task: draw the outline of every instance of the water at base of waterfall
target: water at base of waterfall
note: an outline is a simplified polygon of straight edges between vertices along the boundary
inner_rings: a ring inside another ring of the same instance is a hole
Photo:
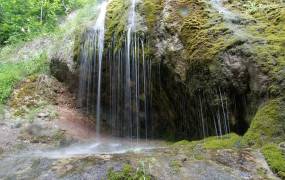
[[[162,143],[159,141],[150,141],[146,142],[134,143],[131,139],[113,138],[101,138],[99,139],[97,138],[84,143],[79,143],[73,144],[70,146],[54,150],[36,151],[32,153],[32,156],[39,157],[44,157],[52,159],[65,158],[89,155],[87,156],[96,155],[110,155],[130,153],[132,152],[135,153],[139,153],[163,147],[162,146],[158,145]]]

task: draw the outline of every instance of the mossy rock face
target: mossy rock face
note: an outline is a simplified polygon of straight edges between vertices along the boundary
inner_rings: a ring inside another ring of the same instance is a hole
[[[222,98],[226,100],[229,106],[230,122],[231,130],[240,134],[244,134],[256,113],[258,106],[268,98],[280,97],[285,91],[284,51],[284,31],[279,31],[284,28],[284,8],[279,1],[269,2],[262,0],[255,0],[250,2],[232,1],[225,1],[220,4],[224,9],[230,11],[234,16],[227,16],[213,6],[212,1],[198,0],[144,0],[138,2],[136,7],[137,23],[137,33],[145,34],[145,40],[149,47],[145,52],[148,57],[152,59],[153,65],[152,89],[153,99],[153,126],[157,134],[167,137],[195,138],[202,137],[199,133],[186,133],[186,129],[197,128],[193,119],[195,112],[199,111],[199,97],[204,97],[202,105],[208,109],[216,109],[221,108],[217,103],[220,97],[217,92],[221,89],[224,93]],[[125,42],[130,6],[130,1],[120,0],[113,0],[108,4],[106,17],[105,52],[109,54],[110,50],[115,52],[122,47]],[[66,63],[61,63],[60,58],[52,61],[51,69],[54,75],[63,81],[71,81],[75,90],[78,86],[79,62],[80,48],[83,40],[82,35],[90,24],[86,24],[85,28],[76,35],[74,46],[75,71]],[[206,114],[206,118],[210,119],[212,115]],[[181,126],[182,123],[187,124],[187,128]],[[109,98],[104,96],[105,100]]]
[[[123,47],[124,42],[125,44],[128,29],[129,17],[130,10],[131,6],[131,1],[119,0],[114,0],[109,2],[109,4],[107,8],[107,11],[105,23],[105,47],[110,49],[113,45],[114,51],[116,51]],[[140,15],[142,14],[144,1],[137,1],[136,4],[135,25],[134,29],[136,34],[139,35],[147,32],[146,22],[142,16]]]
[[[259,147],[267,143],[274,142],[278,143],[283,141],[285,138],[285,111],[284,113],[285,104],[284,99],[279,98],[279,99],[270,100],[262,106],[261,106],[253,119],[250,127],[248,131],[244,136],[242,142],[244,145],[255,146]]]
[[[275,144],[268,144],[264,146],[263,146],[261,151],[263,154],[270,167],[274,173],[275,173],[283,179],[285,178],[285,152],[282,152],[282,150],[278,148],[279,147]]]
[[[123,41],[123,36],[127,29],[128,9],[130,4],[128,1],[120,0],[113,0],[115,1],[111,1],[107,9],[106,22],[106,40],[107,42],[111,42],[112,41],[112,37],[115,37],[118,42]]]
[[[189,11],[188,16],[183,17],[179,17],[183,20],[181,28],[179,34],[182,41],[184,45],[187,50],[188,61],[193,61],[197,60],[206,63],[212,62],[216,57],[220,53],[237,40],[232,34],[232,33],[219,18],[217,14],[209,12],[208,4],[203,1],[197,0],[190,1],[182,1],[182,3],[178,4],[178,9],[182,7],[188,7]]]
[[[232,133],[219,137],[215,136],[206,138],[204,140],[196,141],[191,141],[183,140],[178,142],[173,145],[175,147],[191,147],[193,148],[198,145],[201,145],[202,148],[207,149],[230,149],[239,148],[240,146],[241,136],[240,136],[236,134]]]
[[[285,85],[284,80],[284,71],[285,48],[284,44],[285,36],[285,32],[280,29],[285,29],[285,10],[284,3],[281,1],[275,0],[277,1],[253,0],[255,1],[249,1],[245,3],[238,1],[228,1],[224,4],[228,9],[240,14],[242,14],[244,18],[250,20],[252,23],[246,24],[243,28],[243,32],[247,33],[249,36],[247,44],[248,49],[255,57],[251,61],[260,67],[260,71],[268,75],[270,82],[270,86],[268,89],[270,95],[275,97],[280,96],[284,93],[284,89]]]
[[[257,108],[268,96],[273,97],[281,96],[284,88],[284,67],[284,32],[279,30],[284,28],[284,18],[280,18],[284,13],[284,7],[277,1],[272,2],[258,1],[254,1],[253,4],[247,3],[243,7],[239,1],[227,1],[220,4],[231,12],[236,15],[231,19],[216,9],[208,2],[200,0],[182,1],[163,1],[161,10],[156,14],[156,18],[161,19],[155,25],[158,29],[150,32],[155,38],[156,53],[155,60],[160,62],[160,66],[164,65],[173,76],[174,83],[163,84],[161,89],[167,94],[169,103],[174,104],[174,114],[176,119],[173,120],[174,123],[183,121],[179,114],[175,108],[179,106],[179,102],[183,97],[191,101],[196,100],[199,93],[206,94],[206,97],[213,97],[213,90],[222,87],[227,93],[228,103],[237,104],[238,110],[231,109],[233,122],[231,126],[234,131],[242,134],[246,131],[252,120],[257,110]],[[256,6],[258,12],[251,14],[250,12],[254,7],[249,7],[249,5]],[[169,75],[163,74],[161,79],[169,77]],[[183,131],[176,127],[176,131]],[[266,13],[266,16],[262,16],[261,13]],[[192,112],[184,112],[188,114]],[[164,44],[160,42],[167,42]]]
[[[158,16],[159,17],[161,12],[163,8],[163,0],[144,0],[142,4],[142,8],[138,10],[142,13],[142,16],[144,16],[146,20],[147,28],[148,26],[149,31],[155,31],[154,27],[155,28],[157,24],[157,20],[158,22],[159,20]]]

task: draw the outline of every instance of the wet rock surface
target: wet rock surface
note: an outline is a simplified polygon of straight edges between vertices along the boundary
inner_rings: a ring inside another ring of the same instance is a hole
[[[262,156],[256,150],[250,149],[236,149],[206,150],[201,144],[197,144],[192,150],[188,149],[186,145],[175,147],[168,145],[164,142],[156,141],[142,142],[137,145],[135,141],[121,140],[112,142],[108,140],[100,142],[95,140],[81,139],[76,136],[72,135],[78,141],[72,141],[62,146],[58,143],[65,139],[66,134],[61,137],[55,136],[62,126],[56,131],[54,121],[47,121],[41,117],[36,116],[36,120],[32,123],[19,120],[13,122],[13,117],[7,109],[5,123],[1,124],[0,136],[5,138],[0,138],[0,179],[39,179],[43,180],[58,179],[107,179],[107,175],[110,169],[117,171],[122,169],[126,163],[135,168],[144,165],[147,173],[151,175],[154,179],[168,180],[187,179],[258,179],[268,178],[275,179]],[[12,128],[20,121],[22,126],[18,128]]]
[[[91,139],[96,136],[91,125],[87,123],[91,121],[75,108],[74,97],[64,87],[45,77],[46,82],[52,82],[58,85],[54,92],[57,98],[52,96],[53,106],[48,104],[44,106],[30,116],[25,116],[30,113],[31,107],[25,110],[21,116],[14,116],[19,104],[11,109],[11,107],[5,107],[4,113],[0,125],[1,130],[0,133],[0,147],[0,179],[39,179],[43,180],[58,179],[107,179],[109,170],[118,171],[122,170],[125,164],[129,164],[135,169],[143,166],[146,173],[150,175],[154,179],[168,180],[187,179],[261,179],[267,178],[276,179],[267,165],[263,157],[257,150],[251,149],[208,149],[204,147],[203,141],[190,148],[187,145],[175,146],[170,145],[162,141],[150,141],[146,143],[145,140],[139,140],[139,143],[125,139],[110,140],[107,138],[100,141]],[[22,86],[26,87],[38,81],[32,81],[26,80],[14,93],[19,103],[29,104],[29,102],[22,100],[23,97],[17,95],[23,90]],[[39,97],[34,98],[31,94],[31,99],[38,99]],[[40,83],[44,85],[47,83]]]
[[[174,136],[178,138],[202,138],[201,134],[188,132],[182,128],[181,123],[191,128],[193,124],[197,124],[194,112],[199,110],[196,106],[198,97],[203,96],[211,102],[202,102],[202,106],[208,106],[211,110],[222,107],[215,102],[220,98],[215,91],[220,90],[225,93],[223,99],[227,99],[231,130],[241,135],[245,133],[258,109],[263,103],[271,98],[283,96],[284,82],[284,48],[282,41],[285,36],[279,29],[283,29],[284,18],[281,18],[284,12],[284,7],[282,2],[275,1],[270,3],[264,0],[249,2],[212,0],[208,1],[201,0],[185,1],[162,1],[158,0],[154,1],[145,0],[138,2],[136,16],[139,33],[146,34],[150,45],[149,51],[146,53],[152,60],[153,109],[153,125],[156,129],[155,136]],[[81,34],[87,27],[82,26],[82,30],[74,32],[66,37],[66,43],[59,44],[56,52],[51,59],[51,72],[59,80],[68,84],[72,91],[76,91],[78,84],[80,47],[82,43]],[[129,8],[129,4],[125,1],[116,0],[111,3],[106,18],[106,47],[109,47],[112,36],[123,41],[123,34],[125,34],[128,14],[125,10]],[[107,105],[110,98],[107,94],[102,101]],[[205,113],[205,119],[212,119],[212,113]],[[64,44],[68,44],[68,50],[63,51]],[[102,73],[110,74],[107,70]],[[187,101],[196,102],[192,104]],[[171,132],[175,128],[175,133]]]
[[[178,179],[265,179],[263,178],[277,179],[264,164],[264,159],[255,155],[255,150],[243,150],[246,152],[241,152],[234,150],[225,150],[202,153],[203,159],[199,160],[188,156],[187,153],[179,152],[172,148],[161,144],[159,145],[165,146],[150,150],[144,149],[137,151],[130,150],[130,152],[110,154],[100,153],[76,155],[68,157],[54,157],[48,154],[53,151],[41,148],[47,154],[34,153],[23,151],[16,154],[2,155],[0,162],[0,177],[4,179],[15,178],[22,178],[27,179],[31,178],[44,179],[107,179],[108,172],[111,168],[116,171],[121,169],[126,164],[130,164],[134,167],[137,167],[143,163],[147,173],[151,175],[154,179],[167,179],[171,180]],[[29,149],[37,152],[40,146]]]

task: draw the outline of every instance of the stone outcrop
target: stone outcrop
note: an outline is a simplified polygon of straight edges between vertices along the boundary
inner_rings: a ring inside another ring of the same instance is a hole
[[[151,0],[138,1],[137,8],[138,25],[137,31],[146,35],[149,46],[147,56],[151,58],[153,63],[152,87],[153,101],[152,108],[153,126],[158,136],[189,138],[201,138],[202,125],[196,125],[201,123],[201,107],[205,108],[203,117],[212,124],[213,112],[221,111],[227,102],[227,107],[230,129],[240,134],[245,134],[261,104],[269,100],[282,96],[285,87],[284,76],[284,32],[279,31],[284,24],[284,8],[280,2],[254,1],[254,5],[247,3],[241,6],[238,1],[226,1],[225,2],[196,0],[187,1]],[[106,22],[106,49],[110,46],[112,39],[115,35],[117,41],[122,42],[126,29],[128,1],[114,0],[109,4]],[[78,58],[81,42],[80,38],[82,33],[78,33],[75,38],[72,57],[67,60],[53,57],[51,66],[52,72],[59,80],[69,83],[76,90],[76,82],[78,75]],[[207,135],[215,135],[213,127],[208,127]],[[191,129],[199,129],[200,132],[196,132]]]

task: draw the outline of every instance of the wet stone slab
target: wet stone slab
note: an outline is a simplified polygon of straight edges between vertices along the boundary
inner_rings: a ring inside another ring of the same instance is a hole
[[[125,164],[129,164],[133,167],[137,167],[143,164],[146,172],[156,179],[167,179],[171,180],[184,179],[201,179],[210,180],[217,179],[221,180],[234,179],[256,179],[269,178],[274,179],[275,177],[270,174],[263,159],[256,154],[257,152],[248,149],[240,151],[232,150],[215,150],[204,152],[199,159],[195,158],[188,154],[171,147],[159,147],[151,149],[145,149],[135,150],[129,149],[125,152],[121,151],[117,152],[103,153],[96,151],[92,154],[90,150],[88,154],[73,154],[71,153],[67,156],[54,155],[55,150],[33,151],[35,153],[22,153],[6,156],[4,155],[0,160],[0,179],[33,179],[35,178],[43,180],[52,179],[107,179],[108,169],[121,170]],[[105,144],[104,147],[109,146]],[[262,167],[264,171],[261,171]]]

